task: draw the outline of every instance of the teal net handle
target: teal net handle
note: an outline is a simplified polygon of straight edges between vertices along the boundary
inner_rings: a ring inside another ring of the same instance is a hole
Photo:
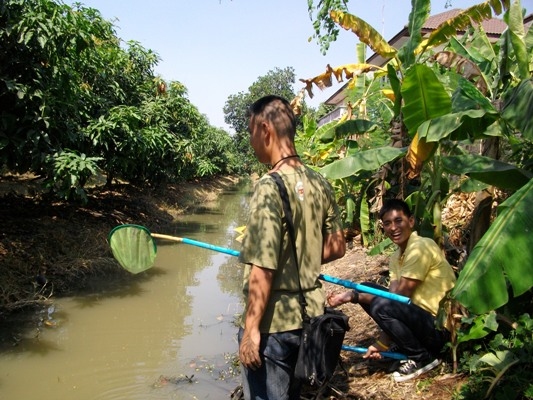
[[[241,254],[239,251],[228,248],[222,247],[191,239],[174,236],[155,233],[152,233],[146,228],[140,225],[126,224],[115,227],[110,233],[109,238],[110,244],[114,232],[125,228],[129,231],[139,229],[139,234],[146,235],[147,238],[151,238],[154,246],[152,256],[143,265],[139,267],[128,262],[132,257],[124,259],[121,264],[124,268],[131,272],[137,273],[152,267],[147,264],[153,262],[153,258],[155,258],[156,246],[154,238],[168,240],[191,245],[223,253],[237,257]],[[383,290],[326,275],[320,274],[318,278],[324,281],[360,291],[360,292],[367,293],[403,303],[410,304],[411,302],[410,298]],[[143,255],[144,252],[153,249],[139,247],[138,249],[126,249],[132,251],[133,255]],[[120,260],[120,249],[117,249],[117,253],[114,252],[115,257]],[[144,242],[135,242],[139,245],[148,245]]]

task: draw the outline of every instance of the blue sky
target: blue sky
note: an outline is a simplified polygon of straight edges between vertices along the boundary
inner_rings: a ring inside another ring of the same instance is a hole
[[[85,6],[98,9],[105,19],[114,21],[118,36],[125,41],[134,40],[157,53],[161,60],[155,71],[166,80],[178,80],[188,88],[189,99],[209,120],[212,125],[228,129],[224,121],[223,106],[230,95],[245,91],[259,77],[276,68],[294,67],[297,81],[294,89],[302,88],[299,78],[310,78],[324,72],[328,63],[334,66],[356,62],[355,47],[358,38],[352,33],[342,30],[338,39],[323,56],[316,41],[307,41],[313,34],[312,24],[307,13],[307,0],[81,0]],[[349,5],[350,12],[365,20],[375,28],[388,40],[406,25],[412,2],[405,0],[350,0]],[[311,106],[316,107],[341,87],[337,83],[322,93],[316,88],[314,99],[305,99]],[[450,0],[454,8],[465,8],[483,2],[480,0]],[[445,0],[433,0],[431,14],[445,11]],[[533,7],[533,0],[522,0],[522,5],[530,11]],[[73,4],[73,0],[66,0],[66,4]]]

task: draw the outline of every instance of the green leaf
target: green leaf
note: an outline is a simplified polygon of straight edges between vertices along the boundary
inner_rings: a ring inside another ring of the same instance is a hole
[[[471,82],[461,76],[458,82],[458,87],[452,96],[453,110],[454,112],[463,111],[470,109],[475,110],[480,108],[489,112],[496,112],[495,108],[487,97]]]
[[[394,115],[397,116],[400,114],[402,102],[401,88],[401,84],[396,71],[394,67],[389,62],[387,65],[387,75],[392,89],[394,93],[395,98],[394,103]]]
[[[353,222],[354,215],[355,211],[355,202],[353,197],[349,196],[346,201],[346,218],[345,222],[351,225]]]
[[[489,113],[484,110],[471,110],[463,112],[452,113],[424,122],[419,126],[418,130],[419,138],[425,138],[427,142],[438,142],[444,139],[448,139],[460,141],[465,140],[481,139],[486,137],[484,134],[489,126],[495,122],[498,116],[496,113]]]
[[[466,155],[442,157],[442,165],[445,171],[458,175],[466,175],[472,178],[496,187],[504,189],[517,190],[529,182],[533,177],[533,173],[519,168],[514,165],[510,164],[487,157],[471,154]]]
[[[513,1],[508,13],[504,17],[505,22],[508,24],[509,36],[514,52],[515,60],[519,74],[519,78],[524,79],[528,78],[530,76],[529,69],[529,61],[526,47],[522,12],[522,8],[519,1]]]
[[[474,313],[480,314],[500,307],[508,301],[508,283],[510,284],[515,297],[521,295],[533,286],[533,274],[531,274],[531,265],[533,265],[533,253],[531,249],[531,232],[533,232],[533,215],[530,208],[533,203],[533,178],[518,191],[501,204],[498,210],[498,216],[494,221],[489,229],[474,248],[459,276],[451,296]]]
[[[345,30],[350,30],[357,35],[360,41],[368,45],[374,52],[387,59],[393,58],[397,53],[396,49],[389,45],[387,41],[373,27],[363,20],[351,14],[340,11],[330,11],[331,18]]]
[[[451,111],[451,100],[445,89],[431,69],[425,65],[417,64],[410,68],[406,73],[401,90],[403,99],[405,104],[402,110],[404,117],[404,122],[408,129],[410,136],[414,136],[419,126],[425,121],[447,114]]]
[[[382,254],[386,249],[394,244],[390,238],[387,238],[381,242],[377,245],[372,248],[367,254],[371,256]]]
[[[517,87],[513,89],[503,108],[502,115],[506,120],[523,134],[526,139],[533,140],[533,118],[530,117],[533,116],[533,79],[524,79]]]
[[[383,165],[405,155],[405,149],[399,149],[391,147],[381,147],[383,148],[372,149],[360,152],[351,156],[348,156],[340,160],[334,162],[320,169],[320,171],[327,179],[340,179],[348,177],[362,171],[375,171]]]
[[[377,128],[377,124],[373,122],[367,120],[361,119],[357,119],[353,120],[349,120],[342,123],[335,127],[335,134],[337,138],[345,138],[351,135],[358,134],[364,134],[369,132]]]
[[[324,143],[327,143],[333,141],[335,137],[335,127],[337,126],[338,122],[339,121],[331,121],[321,126],[316,130],[315,137],[320,141]]]
[[[407,27],[409,32],[409,36],[408,40],[399,52],[398,57],[406,68],[410,66],[415,62],[415,52],[422,40],[421,30],[430,13],[430,0],[412,0],[412,9],[409,15],[408,23]]]
[[[471,193],[480,191],[485,189],[491,186],[487,184],[476,180],[474,179],[468,179],[463,182],[461,182],[460,187],[460,191],[466,193]]]
[[[470,340],[475,340],[480,339],[488,335],[491,331],[495,332],[497,330],[498,324],[496,320],[496,313],[492,311],[488,314],[477,316],[473,319],[473,324],[469,328],[467,332],[459,332],[457,339],[457,344],[466,342]]]
[[[368,245],[368,233],[370,230],[370,216],[369,218],[370,213],[368,201],[366,191],[365,191],[361,199],[360,214],[360,218],[359,216],[361,227],[361,235],[363,239],[363,244],[366,248]]]

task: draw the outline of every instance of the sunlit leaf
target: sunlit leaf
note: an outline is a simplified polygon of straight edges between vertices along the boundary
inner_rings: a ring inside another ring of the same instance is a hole
[[[440,24],[430,35],[428,39],[425,43],[426,48],[432,48],[437,46],[446,42],[451,38],[457,35],[457,31],[464,31],[474,23],[479,23],[492,18],[492,10],[497,15],[501,14],[503,9],[508,9],[509,7],[510,0],[490,0],[483,3],[475,5],[465,10]]]
[[[451,111],[451,99],[443,86],[430,68],[421,64],[417,64],[410,68],[406,73],[401,89],[403,99],[405,104],[402,110],[404,117],[404,122],[408,129],[411,136],[414,136],[422,122],[447,114]]]
[[[496,314],[493,310],[490,313],[481,315],[474,318],[467,332],[460,332],[457,338],[457,343],[463,343],[471,340],[475,340],[480,339],[487,336],[488,334],[497,330],[498,324],[496,320]]]
[[[424,162],[428,160],[432,155],[438,144],[434,142],[426,142],[426,138],[419,138],[419,134],[417,133],[412,140],[407,152],[406,159],[408,163],[410,168],[407,175],[409,179],[413,179],[419,175],[423,166]]]
[[[415,62],[415,52],[422,39],[421,30],[430,13],[430,0],[412,0],[412,9],[409,15],[407,29],[408,27],[409,36],[407,41],[404,46],[400,49],[398,57],[406,68],[410,66]]]
[[[487,128],[493,124],[497,119],[498,115],[495,113],[489,113],[484,110],[471,110],[463,112],[451,113],[447,114],[422,123],[418,128],[418,135],[423,138],[428,142],[438,142],[444,139],[459,140],[469,140],[485,138]],[[492,135],[496,134],[493,131]]]
[[[346,223],[348,224],[352,224],[354,216],[356,205],[354,200],[351,196],[346,199]]]
[[[371,256],[382,254],[385,250],[394,245],[394,244],[390,238],[387,238],[372,248],[367,254]]]
[[[405,155],[405,150],[391,147],[383,147],[364,151],[355,154],[334,162],[320,169],[320,172],[326,177],[330,179],[339,179],[348,177],[362,171],[375,171],[383,165]]]
[[[363,247],[367,247],[369,242],[370,222],[370,213],[366,190],[364,191],[363,196],[361,200],[359,220],[361,225],[361,234],[363,241]]]
[[[351,14],[340,11],[331,11],[330,15],[333,20],[340,25],[343,29],[352,31],[354,33],[359,37],[360,41],[366,44],[376,53],[385,58],[393,58],[397,53],[396,49],[389,45],[388,43],[373,27],[363,20]]]
[[[520,78],[523,79],[530,77],[528,54],[525,42],[525,37],[522,10],[520,2],[514,1],[511,5],[508,13],[503,17],[508,26],[508,32],[510,41],[514,51],[515,61],[517,65],[517,70]]]
[[[351,135],[358,135],[368,133],[377,128],[377,124],[371,121],[366,120],[362,119],[352,119],[344,122],[335,127],[335,133],[337,138],[345,138]]]
[[[395,100],[395,95],[393,90],[387,89],[383,89],[382,88],[381,93],[390,100],[394,102]]]

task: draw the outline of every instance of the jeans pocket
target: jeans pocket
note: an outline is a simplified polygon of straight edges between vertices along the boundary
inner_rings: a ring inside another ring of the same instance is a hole
[[[297,354],[300,340],[301,330],[282,332],[262,335],[261,340],[261,352],[264,356],[274,360],[284,361]]]

